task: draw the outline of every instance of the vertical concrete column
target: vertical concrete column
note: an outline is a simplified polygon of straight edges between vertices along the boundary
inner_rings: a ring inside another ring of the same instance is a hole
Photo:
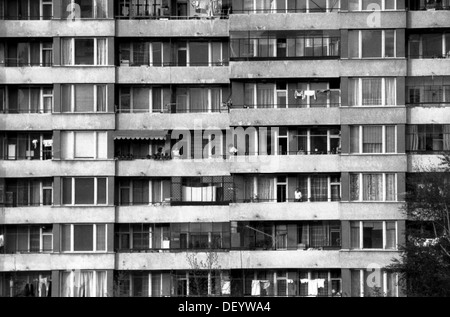
[[[108,91],[107,100],[107,107],[106,111],[109,113],[115,113],[116,109],[115,104],[115,85],[113,84],[107,84],[107,93]]]
[[[343,29],[339,32],[341,32],[341,59],[348,59],[348,29]]]
[[[401,246],[405,245],[406,241],[406,221],[402,220],[397,222],[397,230],[398,228],[397,237],[398,245]]]
[[[111,160],[114,159],[114,135],[115,135],[114,131],[107,131],[107,159]]]
[[[350,221],[342,221],[341,224],[341,247],[343,250],[347,250],[350,249],[351,245],[351,230]]]
[[[54,297],[59,297],[60,295],[60,271],[52,271],[52,291],[51,296]]]
[[[398,58],[402,58],[406,57],[406,40],[405,29],[397,29],[396,32],[397,33],[396,40],[396,57]]]
[[[115,288],[114,281],[114,270],[107,270],[106,272],[107,276],[106,281],[107,297],[114,297],[114,291],[119,291],[114,289]],[[114,1],[108,1],[112,3]]]
[[[406,105],[406,97],[405,93],[406,89],[406,82],[405,77],[397,77],[397,104],[398,106],[402,106]]]
[[[406,188],[406,173],[398,173],[397,176],[397,191],[398,201],[403,201],[405,200]]]
[[[406,125],[402,124],[398,125],[397,126],[397,153],[401,154],[406,153]]]
[[[61,38],[59,37],[54,37],[53,40],[53,61],[55,66],[60,66],[61,64]]]
[[[342,197],[342,201],[346,202],[350,201],[350,175],[348,172],[344,172],[342,173],[341,174],[341,187]]]
[[[60,160],[61,158],[61,132],[60,130],[57,130],[53,131],[53,144],[52,148],[53,154],[53,160]]]
[[[61,188],[62,186],[61,181],[62,183],[61,177],[57,176],[55,178],[54,176],[53,187],[53,198],[54,206],[61,206],[62,202],[61,197]]]
[[[114,225],[112,222],[111,224],[107,224],[107,252],[114,252]]]
[[[115,204],[115,177],[111,176],[109,177],[108,178],[108,206],[114,206]]]
[[[342,287],[342,296],[345,297],[351,297],[351,273],[350,269],[341,269]]]
[[[115,41],[114,37],[110,37],[107,39],[108,45],[108,65],[114,66],[116,61],[115,60]]]
[[[242,82],[233,82],[231,83],[232,91],[232,101],[233,105],[238,105],[240,106],[244,104],[244,83]]]
[[[59,224],[53,224],[53,231],[52,229],[53,235],[53,252],[56,253],[60,253],[61,251],[60,236],[61,238],[61,225]]]
[[[348,125],[342,125],[341,128],[341,152],[344,154],[350,154],[350,126]]]
[[[56,113],[61,113],[62,108],[61,101],[61,84],[54,84],[53,87],[53,101],[54,105],[53,112]]]
[[[348,77],[341,77],[341,106],[344,107],[349,106],[348,95],[349,95],[348,91],[349,81]]]

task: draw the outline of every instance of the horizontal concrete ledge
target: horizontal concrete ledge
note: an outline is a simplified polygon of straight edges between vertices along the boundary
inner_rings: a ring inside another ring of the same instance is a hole
[[[0,223],[5,224],[44,224],[67,223],[86,223],[87,219],[91,223],[115,223],[115,207],[70,207],[48,206],[43,206],[41,207],[28,207],[2,208],[0,211]]]
[[[117,223],[140,223],[144,222],[159,223],[181,223],[185,222],[189,223],[214,222],[230,222],[230,206],[184,206],[148,205],[146,206],[123,206],[117,207]]]
[[[55,113],[37,114],[2,114],[0,117],[0,131],[40,131],[63,130],[115,130],[115,114],[111,113],[98,113],[76,114],[59,114]]]
[[[450,58],[444,58],[440,59],[408,59],[408,76],[448,76],[450,67]]]
[[[340,108],[340,124],[352,125],[353,124],[407,124],[406,115],[406,109],[404,106],[392,107],[366,107],[344,107]]]
[[[229,37],[229,21],[225,19],[217,19],[185,20],[139,20],[117,20],[116,23],[117,36],[122,37],[175,37],[209,37]]]
[[[147,83],[164,84],[227,84],[230,82],[229,77],[229,67],[224,66],[206,67],[152,67],[143,66],[139,67],[117,67],[117,84],[143,84]]]
[[[375,266],[382,268],[387,266],[393,263],[393,259],[400,259],[400,252],[396,251],[380,250],[369,250],[371,251],[363,250],[340,250],[340,260],[341,268],[356,269],[354,268],[365,269]]]
[[[339,202],[315,202],[313,203],[307,202],[301,203],[239,203],[230,205],[230,221],[304,221],[335,220],[339,220]]]
[[[143,130],[155,130],[159,129],[163,130],[180,129],[190,129],[188,130],[198,129],[200,124],[203,129],[216,129],[227,130],[230,126],[230,117],[228,111],[225,113],[184,113],[177,114],[159,113],[145,113],[123,114],[117,114],[118,130],[134,130],[138,129]]]
[[[99,253],[87,254],[58,254],[26,254],[0,255],[0,272],[23,271],[42,271],[65,270],[114,270],[116,266],[114,262],[115,258],[114,254]]]
[[[407,28],[439,28],[450,27],[450,11],[442,10],[428,10],[426,11],[411,11],[407,12],[408,16],[407,22],[408,20]]]
[[[67,67],[55,66],[53,67],[0,67],[0,83],[17,84],[44,84],[67,83],[77,84],[78,83],[101,83],[106,84],[111,83],[115,83],[115,66],[79,66]]]
[[[33,160],[22,160],[20,161],[0,161],[0,177],[11,178],[42,177],[65,176],[115,176],[115,161],[111,160],[107,161],[55,161],[49,160],[45,161]]]
[[[179,159],[177,160],[162,161],[148,160],[118,161],[117,176],[127,177],[136,176],[142,177],[147,176],[155,177],[162,176],[171,177],[180,176],[230,176],[230,171],[229,162],[219,159],[189,160],[183,160]]]
[[[438,171],[445,171],[441,165],[440,167],[442,155],[416,155],[412,154],[408,156],[408,172],[413,173],[422,172],[435,169]]]
[[[232,109],[230,112],[230,124],[235,127],[242,126],[275,126],[279,125],[286,126],[290,125],[295,126],[312,124],[331,125],[339,125],[340,123],[341,109],[337,107],[335,108],[307,108],[285,109]]]
[[[340,155],[340,166],[339,170],[342,172],[389,172],[398,173],[407,171],[407,158],[406,154],[388,155],[383,155]]]
[[[373,18],[373,14],[370,10],[369,12],[339,12],[340,23],[339,28],[342,29],[358,29],[377,28],[382,29],[386,28],[393,29],[402,29],[406,28],[406,24],[407,16],[405,11],[383,11],[379,12],[379,23],[374,23]]]
[[[449,107],[416,107],[408,108],[408,124],[450,124],[450,104]]]
[[[353,220],[357,221],[368,220],[406,220],[407,217],[402,208],[405,205],[402,203],[396,203],[386,202],[382,203],[360,202],[341,202],[339,205],[340,211],[339,220]]]

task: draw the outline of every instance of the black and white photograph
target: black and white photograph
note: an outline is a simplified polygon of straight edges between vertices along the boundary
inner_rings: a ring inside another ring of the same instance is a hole
[[[0,297],[69,298],[148,298],[141,304],[158,305],[169,314],[194,313],[198,316],[237,312],[278,313],[304,305],[326,299],[335,305],[349,297],[372,298],[450,297],[450,0],[0,0]]]

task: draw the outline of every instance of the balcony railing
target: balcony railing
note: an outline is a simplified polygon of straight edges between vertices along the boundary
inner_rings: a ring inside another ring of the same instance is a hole
[[[160,63],[142,62],[135,62],[131,63],[130,61],[126,60],[121,60],[119,66],[124,67],[138,67],[142,66],[155,67],[214,67],[229,66],[229,61],[227,60],[211,62],[206,61],[204,62],[198,62],[194,63],[185,61],[181,62],[164,62]]]
[[[195,106],[195,107],[177,104],[178,103],[170,103],[165,105],[163,109],[156,109],[148,110],[150,109],[140,110],[134,109],[132,110],[121,107],[120,106],[116,113],[164,113],[173,114],[180,113],[178,114],[191,113],[219,113],[223,112],[228,113],[229,111],[228,105],[225,103],[221,104],[220,108],[215,106],[214,107],[206,106]]]
[[[307,102],[300,104],[301,103],[291,104],[268,104],[248,105],[233,105],[229,108],[234,109],[287,109],[310,108],[337,108],[341,106],[341,102],[334,101],[330,101],[323,103],[324,102],[316,103],[312,101],[308,104]],[[336,94],[336,98],[339,98],[340,94]]]
[[[24,61],[18,58],[5,58],[5,59],[4,63],[0,63],[0,67],[50,67],[54,66],[52,62],[32,62]]]
[[[315,6],[317,7],[305,8],[307,7],[299,8],[288,8],[278,9],[272,8],[252,9],[254,8],[248,9],[233,9],[232,14],[265,14],[274,13],[272,14],[281,13],[320,13],[335,12],[339,12],[340,10],[339,6],[325,7],[321,7]]]
[[[338,197],[333,198],[321,197],[303,197],[303,198],[299,200],[291,198],[292,199],[275,199],[277,198],[270,199],[259,198],[257,195],[252,198],[236,199],[235,198],[235,203],[299,203],[308,202],[312,203],[323,202],[340,202],[342,198]]]
[[[32,20],[34,21],[39,20],[50,20],[54,17],[50,15],[20,15],[22,14],[17,15],[3,14],[4,15],[0,15],[0,20],[21,20],[19,21],[28,20]]]
[[[435,10],[450,10],[450,0],[438,0],[434,1],[418,0],[408,0],[407,3],[407,8],[412,11]]]
[[[52,113],[52,109],[50,108],[48,109],[0,109],[0,113],[5,114],[37,114]]]

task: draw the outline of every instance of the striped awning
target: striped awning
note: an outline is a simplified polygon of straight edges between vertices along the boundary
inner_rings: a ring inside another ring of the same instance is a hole
[[[166,140],[168,134],[168,130],[152,130],[148,131],[142,130],[131,130],[129,131],[119,131],[115,132],[114,139],[117,140]]]

